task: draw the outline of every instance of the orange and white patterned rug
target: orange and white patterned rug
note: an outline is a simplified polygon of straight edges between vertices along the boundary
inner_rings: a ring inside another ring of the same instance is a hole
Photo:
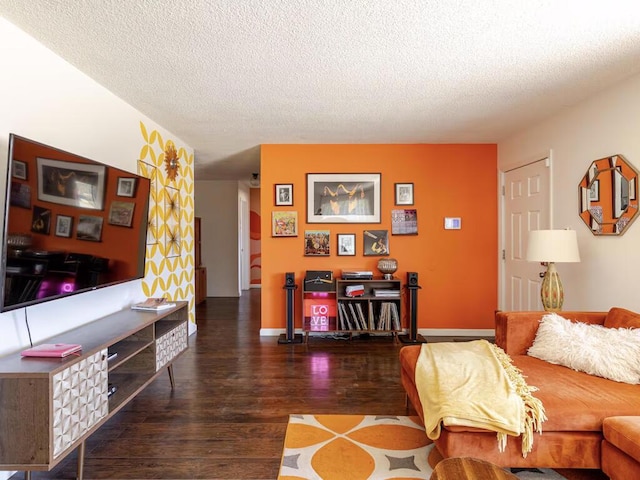
[[[392,480],[428,479],[432,472],[432,468],[441,458],[426,434],[417,417],[398,416],[348,415],[290,415],[286,435],[278,480]],[[524,479],[558,480],[566,478],[551,470],[518,472],[517,477]]]

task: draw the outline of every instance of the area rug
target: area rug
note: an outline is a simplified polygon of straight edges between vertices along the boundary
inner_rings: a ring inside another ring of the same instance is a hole
[[[399,416],[345,415],[290,415],[287,428],[278,480],[391,480],[428,479],[432,472],[432,467],[440,458],[431,441],[427,438],[423,427],[419,423],[418,417]],[[516,476],[522,479],[557,480],[567,478],[550,469],[519,471]]]

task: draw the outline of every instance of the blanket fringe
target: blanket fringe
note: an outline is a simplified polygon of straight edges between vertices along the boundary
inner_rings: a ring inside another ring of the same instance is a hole
[[[502,365],[513,387],[524,402],[525,410],[525,415],[523,416],[521,428],[522,434],[522,454],[525,459],[528,453],[532,450],[534,432],[542,434],[542,423],[547,419],[544,408],[541,401],[531,394],[539,389],[538,388],[527,384],[521,370],[514,366],[510,357],[503,349],[494,344],[489,343],[496,357]],[[504,433],[497,433],[499,452],[505,451],[508,436]]]

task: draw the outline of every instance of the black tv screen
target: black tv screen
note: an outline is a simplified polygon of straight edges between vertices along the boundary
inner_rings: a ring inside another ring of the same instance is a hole
[[[149,179],[10,133],[9,142],[4,224],[2,238],[1,311],[6,311],[144,277],[145,252],[150,185]]]

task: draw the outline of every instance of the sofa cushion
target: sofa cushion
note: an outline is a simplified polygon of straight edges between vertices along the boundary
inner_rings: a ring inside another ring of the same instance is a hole
[[[618,307],[613,307],[608,312],[604,322],[604,326],[610,328],[640,328],[640,314]]]
[[[616,382],[600,377],[577,371],[525,355],[513,357],[514,365],[521,370],[526,378],[527,384],[539,388],[534,394],[542,403],[548,418],[543,425],[543,432],[556,431],[601,431],[603,418],[618,415],[634,415],[640,412],[640,386]]]
[[[527,354],[554,364],[562,365],[582,372],[620,382],[640,385],[640,329],[615,328],[570,321],[554,313],[543,316],[532,346],[528,349]]]
[[[640,417],[636,416],[617,416],[604,419],[603,424],[603,435],[607,441],[635,459],[640,461]]]
[[[522,371],[528,384],[539,389],[534,395],[542,401],[548,418],[543,425],[543,434],[554,431],[567,432],[601,432],[603,419],[615,415],[634,415],[640,412],[640,386],[616,382],[580,372],[525,355],[517,355],[512,357],[514,365]],[[418,413],[422,415],[421,406],[414,383],[415,368],[420,349],[419,345],[403,346],[400,352],[402,383]],[[447,430],[468,431],[473,429],[465,427],[455,428],[447,426]],[[495,444],[495,433],[492,439]]]

